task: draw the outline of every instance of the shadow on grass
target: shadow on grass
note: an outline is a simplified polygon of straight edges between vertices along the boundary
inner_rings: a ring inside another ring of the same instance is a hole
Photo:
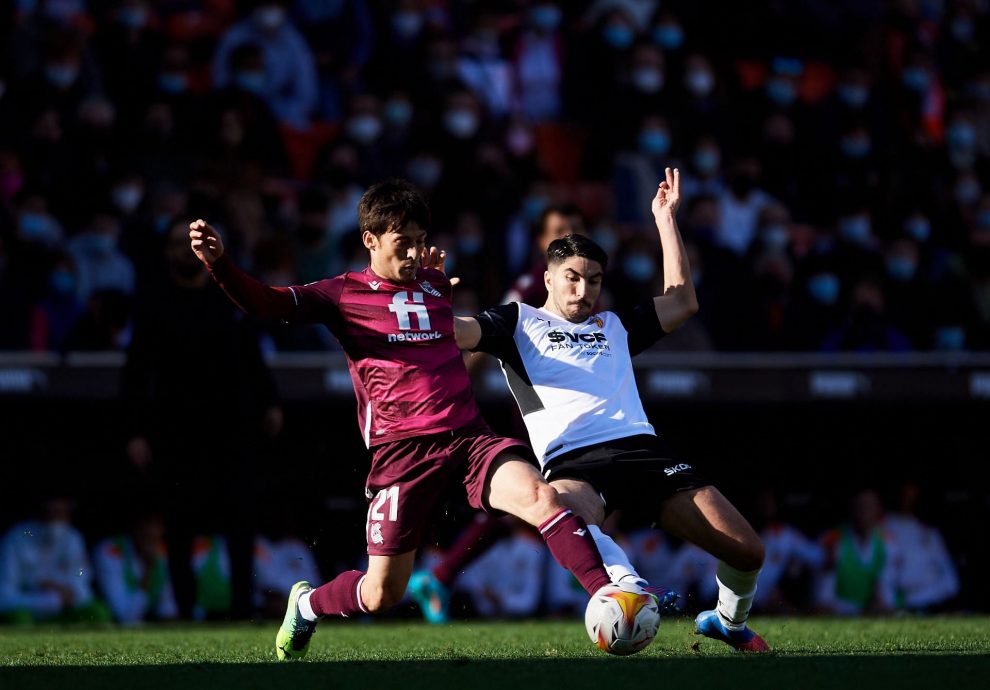
[[[0,667],[0,687],[7,689],[68,688],[74,690],[118,688],[170,688],[222,690],[229,688],[344,688],[413,690],[417,688],[480,690],[495,688],[552,690],[646,688],[687,690],[691,688],[782,688],[811,689],[867,687],[871,690],[962,686],[981,687],[990,673],[990,657],[973,655],[822,656],[806,657],[699,657],[668,659],[610,658],[575,660],[522,659],[493,661],[461,659],[422,661],[303,662],[291,664],[197,664],[149,666],[44,666]]]

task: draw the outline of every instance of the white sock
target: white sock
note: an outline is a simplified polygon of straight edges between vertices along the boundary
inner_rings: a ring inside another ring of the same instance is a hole
[[[760,570],[745,572],[735,569],[723,562],[719,562],[716,573],[716,577],[719,593],[716,611],[723,625],[730,630],[740,630],[746,627],[746,623],[757,588],[757,580]]]
[[[314,613],[309,600],[312,593],[312,590],[302,593],[297,600],[297,607],[301,616],[308,621],[317,621],[319,617]]]
[[[648,584],[638,574],[625,553],[615,542],[596,525],[589,525],[589,530],[601,555],[608,574],[613,583],[629,582],[642,586]]]

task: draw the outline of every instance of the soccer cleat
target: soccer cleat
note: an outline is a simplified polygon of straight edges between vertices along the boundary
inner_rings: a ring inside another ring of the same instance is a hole
[[[758,634],[746,627],[739,630],[730,630],[725,627],[714,610],[700,612],[695,620],[696,629],[695,633],[727,643],[737,651],[743,652],[766,653],[771,651],[770,647]]]
[[[672,615],[679,612],[679,603],[680,595],[676,591],[661,586],[647,585],[642,588],[643,590],[654,597],[657,603],[658,610],[661,615]]]
[[[407,593],[417,604],[427,622],[434,624],[442,624],[447,622],[450,594],[448,588],[444,585],[428,570],[413,572],[407,587]]]
[[[299,581],[290,589],[286,613],[281,626],[278,631],[275,644],[277,657],[279,661],[298,659],[304,658],[308,650],[311,638],[315,631],[317,625],[316,621],[307,621],[301,614],[298,608],[298,600],[300,595],[313,589],[309,582]]]

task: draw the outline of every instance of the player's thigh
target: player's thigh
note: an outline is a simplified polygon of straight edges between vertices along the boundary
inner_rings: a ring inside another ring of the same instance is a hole
[[[416,550],[394,555],[370,555],[368,569],[361,587],[361,599],[369,609],[373,611],[390,608],[402,599],[415,562]]]
[[[691,542],[733,567],[746,571],[761,568],[763,560],[763,548],[761,540],[749,523],[729,501],[713,485],[676,493],[665,501],[661,509],[660,524],[663,530],[674,536]]]
[[[581,516],[587,523],[599,525],[604,521],[605,513],[605,505],[602,498],[589,482],[583,480],[571,478],[563,478],[550,481],[550,485],[557,491],[561,503],[576,514]]]
[[[495,510],[506,512],[519,518],[534,526],[538,526],[551,517],[562,507],[556,492],[545,480],[535,466],[511,452],[503,452],[496,458],[489,473],[484,492],[485,504]]]

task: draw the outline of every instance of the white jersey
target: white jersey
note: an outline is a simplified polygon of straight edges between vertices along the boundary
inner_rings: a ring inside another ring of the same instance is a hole
[[[631,358],[654,343],[664,334],[650,299],[622,313],[608,311],[599,313],[580,323],[572,323],[546,310],[519,303],[498,306],[477,315],[483,336],[475,350],[490,353],[499,359],[508,384],[523,416],[534,452],[543,467],[558,455],[582,447],[640,434],[656,435],[647,418],[636,386]]]

